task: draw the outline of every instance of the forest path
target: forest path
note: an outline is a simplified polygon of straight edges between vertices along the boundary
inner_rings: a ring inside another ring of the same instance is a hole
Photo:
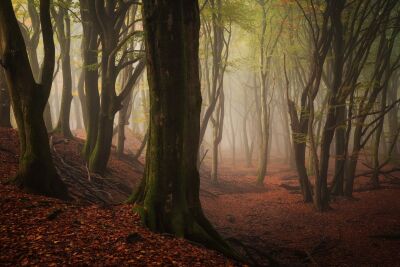
[[[392,240],[372,237],[382,235],[400,233],[400,186],[384,183],[383,189],[371,191],[354,192],[354,200],[338,198],[332,200],[330,211],[323,213],[315,212],[311,204],[304,204],[299,191],[296,173],[283,164],[273,162],[269,167],[269,173],[266,178],[264,188],[255,186],[256,174],[256,169],[225,165],[221,167],[220,183],[216,185],[211,184],[205,174],[202,179],[202,204],[207,216],[224,237],[233,237],[272,256],[285,266],[319,265],[324,266],[393,266],[393,262],[397,262],[400,267],[400,242],[397,238]],[[368,179],[360,176],[357,180],[357,188],[364,188]]]

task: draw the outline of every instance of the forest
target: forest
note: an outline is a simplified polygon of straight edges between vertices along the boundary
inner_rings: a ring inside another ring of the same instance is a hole
[[[0,266],[400,266],[400,0],[16,0],[0,0]]]

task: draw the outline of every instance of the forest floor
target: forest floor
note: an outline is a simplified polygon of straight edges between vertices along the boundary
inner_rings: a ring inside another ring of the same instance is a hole
[[[167,235],[154,234],[142,227],[139,219],[128,204],[121,204],[138,184],[142,176],[143,166],[140,162],[134,162],[129,155],[119,159],[113,153],[107,174],[103,176],[89,174],[79,154],[82,144],[80,140],[65,140],[56,135],[51,138],[53,156],[57,169],[69,188],[74,201],[68,203],[53,199],[27,194],[4,182],[16,173],[18,166],[18,143],[16,131],[0,129],[0,266],[31,265],[70,265],[191,266],[230,266],[235,264],[217,253],[190,242]],[[364,177],[357,178],[354,199],[334,198],[331,203],[331,210],[322,214],[313,210],[312,205],[303,203],[299,190],[296,173],[283,163],[270,163],[264,189],[255,185],[256,169],[226,163],[221,166],[218,185],[210,183],[207,167],[201,170],[201,199],[206,215],[224,237],[229,239],[236,248],[253,256],[258,263],[264,265],[301,266],[400,266],[400,180],[384,180],[380,190],[368,190],[368,179]],[[127,147],[136,146],[139,142],[128,140]]]

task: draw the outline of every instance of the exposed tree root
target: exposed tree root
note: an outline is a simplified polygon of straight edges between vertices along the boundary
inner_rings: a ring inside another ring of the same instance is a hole
[[[254,252],[255,253],[257,257],[258,257],[269,262],[270,266],[278,266],[280,265],[278,261],[276,260],[270,255],[252,246],[248,245],[244,243],[238,239],[233,237],[231,237],[226,239],[226,241],[230,242],[233,244],[240,245],[238,246],[242,247],[245,252],[245,257],[251,262],[252,266],[263,266],[265,265],[261,263],[257,261],[257,260],[253,255]]]
[[[124,185],[118,183],[94,173],[90,173],[84,165],[76,165],[72,162],[68,162],[59,154],[54,145],[65,142],[62,140],[55,142],[51,142],[52,155],[55,166],[58,173],[70,190],[70,196],[76,201],[86,204],[100,204],[104,205],[117,204],[112,194],[119,194],[117,195],[128,197],[131,191],[131,189]]]

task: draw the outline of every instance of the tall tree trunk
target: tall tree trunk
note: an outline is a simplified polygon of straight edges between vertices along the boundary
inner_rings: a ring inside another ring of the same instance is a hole
[[[74,110],[76,123],[76,129],[84,129],[84,126],[82,124],[82,117],[83,119],[82,113],[80,107],[80,101],[79,97],[75,96],[73,99],[74,106]]]
[[[135,202],[135,209],[140,215],[144,224],[152,230],[159,232],[167,232],[199,242],[233,257],[238,257],[214,229],[203,213],[199,197],[200,178],[197,168],[197,155],[199,143],[201,96],[198,65],[199,15],[198,1],[193,0],[179,0],[175,1],[143,1],[143,12],[146,44],[147,66],[150,94],[150,134],[144,178],[140,187],[134,198]]]
[[[337,120],[338,126],[335,130],[335,157],[336,155],[335,162],[335,169],[334,176],[331,193],[337,195],[344,195],[343,189],[344,183],[344,175],[346,160],[346,153],[347,149],[346,142],[346,121],[345,123],[346,117],[346,103],[342,103],[338,105],[337,112]]]
[[[0,69],[0,127],[11,128],[10,111],[10,99],[8,91],[7,84],[5,78],[4,73],[2,69]]]
[[[305,99],[306,98],[302,97],[302,104],[300,118],[300,120],[298,115],[295,104],[289,97],[289,82],[287,73],[286,68],[286,61],[284,57],[284,71],[286,83],[286,96],[289,116],[290,118],[290,124],[293,143],[294,156],[296,165],[297,172],[299,177],[299,182],[304,202],[307,203],[312,201],[312,194],[311,187],[308,176],[307,172],[305,159],[306,147],[306,137],[308,128],[307,127],[308,122],[307,120],[308,116],[304,116]]]
[[[111,2],[103,0],[96,0],[95,6],[97,21],[100,26],[100,40],[102,49],[101,66],[101,84],[102,88],[101,93],[101,102],[97,134],[97,139],[93,150],[90,155],[89,162],[89,169],[94,172],[103,173],[105,172],[111,151],[115,115],[122,106],[122,101],[129,93],[140,74],[132,75],[121,93],[117,97],[116,90],[116,80],[119,73],[125,67],[121,67],[121,61],[117,64],[116,60],[118,55],[118,51],[125,45],[127,41],[140,31],[134,31],[128,34],[125,38],[121,38],[121,29],[124,24],[122,18],[124,18],[132,3],[128,2]],[[139,63],[134,72],[142,65]],[[125,63],[133,64],[133,62],[125,61]],[[141,59],[138,56],[137,60]]]
[[[268,152],[268,142],[269,138],[268,129],[269,128],[268,123],[268,118],[267,101],[266,96],[267,92],[266,86],[266,82],[265,78],[261,78],[260,105],[261,109],[260,114],[260,141],[259,154],[258,167],[257,184],[263,186],[266,173],[267,166]]]
[[[1,64],[4,68],[9,91],[18,128],[21,152],[19,170],[15,179],[15,184],[29,192],[55,197],[68,198],[67,188],[58,176],[52,161],[50,150],[48,137],[43,117],[43,112],[49,96],[51,87],[55,58],[55,52],[50,14],[50,0],[40,0],[40,21],[43,35],[44,57],[44,63],[40,83],[36,83],[30,66],[25,44],[15,16],[11,0],[4,0],[0,6],[0,38],[2,41],[0,44],[0,52]]]
[[[120,158],[124,153],[125,141],[125,126],[129,125],[129,119],[128,112],[129,106],[133,105],[132,100],[132,92],[130,95],[123,100],[122,104],[123,108],[119,111],[118,122],[117,149],[117,154]]]
[[[84,91],[85,79],[85,73],[84,66],[83,66],[80,74],[79,77],[77,88],[79,99],[79,103],[80,103],[84,127],[85,131],[87,131],[88,125],[87,111],[86,100],[86,95]]]
[[[41,29],[40,24],[40,20],[39,15],[36,8],[36,4],[34,0],[28,0],[27,6],[32,25],[32,35],[24,31],[22,32],[25,42],[30,62],[31,67],[35,81],[38,83],[41,70],[40,69],[38,57],[37,50],[39,43]],[[45,107],[43,115],[47,131],[51,131],[53,129],[52,116],[50,106],[48,102]]]
[[[213,11],[211,17],[212,37],[208,36],[209,40],[208,41],[212,47],[212,58],[211,83],[208,87],[209,91],[208,93],[209,101],[208,106],[204,112],[201,123],[200,134],[200,144],[202,143],[209,121],[215,110],[221,93],[223,89],[223,83],[224,75],[227,64],[228,53],[231,35],[231,31],[228,31],[228,40],[225,40],[225,28],[222,10],[222,0],[210,0],[210,6]],[[206,64],[206,76],[209,77],[208,68]]]
[[[87,122],[88,122],[87,126],[86,141],[82,153],[87,162],[94,148],[97,140],[98,120],[100,109],[100,99],[98,85],[98,80],[99,76],[98,71],[98,27],[95,16],[95,6],[94,1],[80,0],[82,21],[83,33],[82,43],[83,65],[85,88],[86,110]]]
[[[220,94],[218,103],[215,114],[213,114],[211,120],[213,128],[213,140],[212,149],[213,151],[212,156],[211,179],[212,183],[218,183],[218,158],[220,150],[219,151],[219,146],[222,139],[223,128],[224,118],[224,102],[225,102],[224,98],[224,93],[223,88]]]
[[[400,150],[399,143],[395,134],[396,133],[398,128],[399,128],[399,116],[398,118],[399,111],[399,107],[394,107],[393,109],[389,111],[388,115],[389,137],[390,143],[394,142],[394,145],[391,157],[391,162],[396,163],[400,162]],[[389,103],[387,104],[393,104],[391,103],[397,99],[398,99],[399,79],[399,72],[395,72],[395,76],[394,74],[392,78],[393,80],[392,85],[389,89],[388,94],[388,99]]]
[[[260,78],[260,99],[256,99],[256,101],[260,101],[259,108],[259,142],[260,140],[259,149],[258,167],[257,184],[263,186],[266,173],[268,153],[268,120],[267,97],[267,79],[269,60],[267,57],[266,36],[267,16],[267,10],[265,2],[260,2],[262,9],[262,28],[260,42],[260,70],[259,74]]]
[[[380,114],[382,117],[377,123],[377,127],[375,135],[375,142],[373,145],[373,155],[372,153],[373,161],[373,165],[374,171],[371,177],[371,181],[373,188],[379,188],[380,184],[379,180],[380,170],[379,152],[380,144],[382,139],[382,135],[384,126],[385,116],[385,111],[387,100],[388,85],[383,89],[380,101],[380,107],[381,111]],[[389,77],[386,77],[386,79],[390,79],[390,75]]]
[[[234,124],[233,120],[232,105],[232,92],[231,90],[229,102],[230,108],[229,112],[230,126],[230,130],[232,137],[232,165],[235,165],[236,163],[236,136]]]
[[[60,47],[63,83],[62,92],[61,104],[58,122],[55,131],[61,132],[63,136],[68,138],[72,138],[72,134],[70,128],[70,121],[71,105],[73,97],[72,96],[72,85],[71,62],[70,54],[71,38],[71,25],[69,16],[68,11],[70,4],[70,0],[63,3],[63,6],[59,6],[57,12],[54,6],[52,8],[52,14],[55,21],[56,32],[60,45]]]
[[[246,112],[242,119],[243,140],[245,154],[246,160],[246,165],[247,167],[251,167],[252,165],[252,149],[254,142],[252,139],[251,144],[251,145],[249,144],[247,127],[248,113],[248,111],[246,111]]]
[[[111,44],[106,45],[105,39],[102,40],[102,73],[101,80],[102,87],[101,98],[101,102],[96,143],[89,159],[89,169],[94,172],[103,173],[106,169],[111,150],[112,139],[113,135],[114,121],[115,114],[117,110],[114,105],[116,98],[115,87],[116,77],[115,68],[111,67],[108,67],[108,61],[115,62],[115,56],[111,55],[112,51],[117,44],[108,40]]]

